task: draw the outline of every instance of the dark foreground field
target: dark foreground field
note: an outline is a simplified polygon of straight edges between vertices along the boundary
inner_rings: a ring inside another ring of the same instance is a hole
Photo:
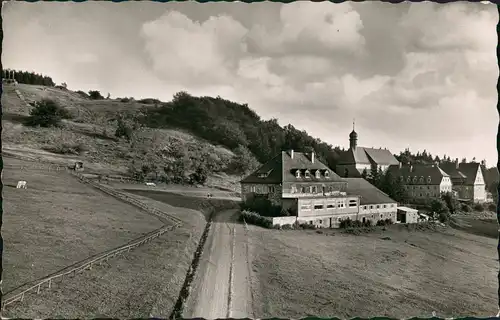
[[[472,234],[465,231],[446,228],[439,230],[408,231],[398,226],[387,230],[357,236],[334,231],[326,231],[322,234],[311,231],[286,231],[266,230],[250,226],[251,242],[253,246],[253,276],[260,285],[261,294],[256,299],[261,310],[256,310],[258,317],[287,317],[296,318],[312,315],[323,317],[336,316],[340,318],[386,316],[400,318],[417,317],[431,317],[434,310],[439,317],[462,316],[492,317],[497,311],[497,283],[496,274],[498,267],[495,239]]]

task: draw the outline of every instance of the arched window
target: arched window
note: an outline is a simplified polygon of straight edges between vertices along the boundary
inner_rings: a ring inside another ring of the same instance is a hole
[[[295,174],[296,178],[300,178],[301,176],[300,171],[301,170],[297,169]]]
[[[306,170],[305,172],[305,176],[306,178],[310,178],[310,174],[309,170]]]
[[[320,171],[318,170],[316,170],[315,175],[315,176],[318,180],[320,177]]]
[[[427,178],[427,183],[430,184],[431,182],[431,178],[429,175]]]
[[[419,183],[423,183],[424,182],[424,178],[422,177],[420,177],[419,182]]]
[[[417,178],[415,175],[413,178],[413,183],[417,183]]]
[[[327,169],[324,174],[326,178],[329,178],[329,172]]]

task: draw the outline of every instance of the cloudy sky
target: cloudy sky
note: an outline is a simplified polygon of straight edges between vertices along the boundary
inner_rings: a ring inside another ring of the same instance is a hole
[[[463,2],[436,4],[430,2],[393,4],[374,2],[340,4],[300,2],[289,4],[265,2],[252,4],[236,3],[180,3],[129,2],[121,3],[86,2],[81,3],[7,2],[2,7],[4,35],[2,61],[5,68],[31,70],[49,75],[58,83],[67,82],[69,89],[96,89],[112,96],[156,97],[168,101],[176,91],[185,90],[195,95],[220,96],[247,104],[265,119],[277,118],[282,126],[290,123],[331,144],[346,146],[354,117],[361,147],[386,147],[395,153],[408,147],[413,150],[426,149],[434,154],[483,159],[492,164],[497,161],[496,136],[498,123],[496,82],[498,77],[496,24],[498,17],[496,6]]]

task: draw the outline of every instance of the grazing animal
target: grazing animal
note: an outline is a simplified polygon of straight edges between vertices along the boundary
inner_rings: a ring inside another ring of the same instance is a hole
[[[25,181],[18,181],[16,188],[20,188],[27,189],[27,182]]]
[[[147,182],[146,185],[147,186],[156,186],[156,184],[151,182]]]

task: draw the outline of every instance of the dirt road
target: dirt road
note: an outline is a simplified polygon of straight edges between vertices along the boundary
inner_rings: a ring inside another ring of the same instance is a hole
[[[253,318],[252,305],[252,294],[251,290],[248,245],[244,225],[237,223],[237,210],[228,210],[217,214],[212,224],[196,276],[192,287],[191,294],[188,300],[184,317],[202,317],[206,319],[227,318]]]

